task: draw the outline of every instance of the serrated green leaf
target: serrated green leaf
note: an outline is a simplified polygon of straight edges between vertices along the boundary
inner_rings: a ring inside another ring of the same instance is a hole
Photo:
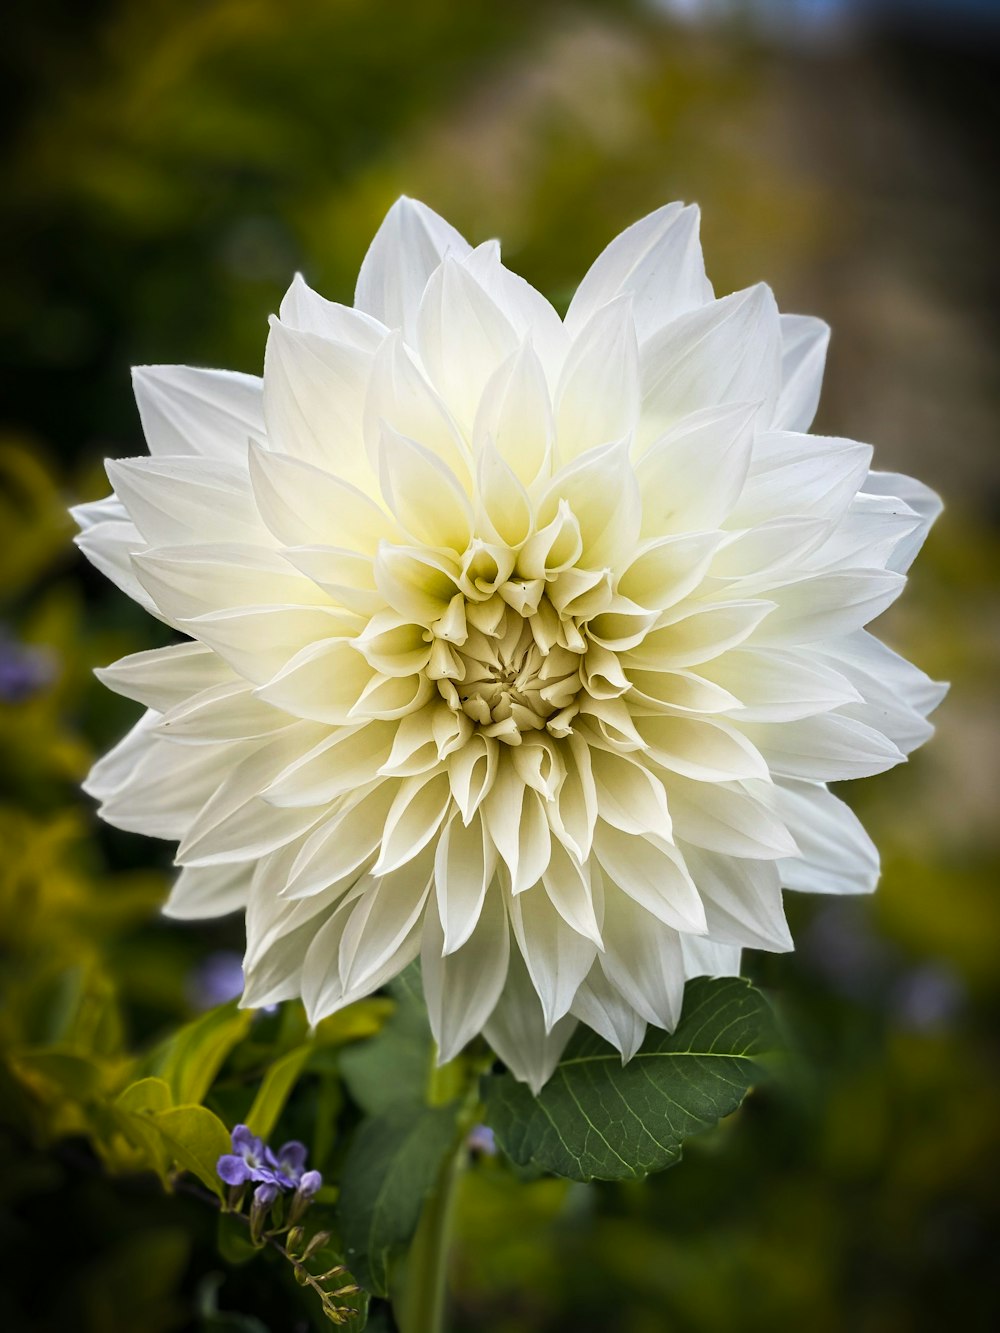
[[[249,1111],[245,1118],[245,1122],[254,1134],[265,1140],[270,1136],[287,1101],[312,1052],[311,1045],[303,1045],[288,1052],[268,1068]]]
[[[157,1048],[146,1062],[146,1073],[162,1078],[170,1087],[175,1103],[179,1105],[199,1103],[204,1099],[221,1065],[235,1045],[243,1038],[252,1020],[252,1011],[238,1009],[233,1002],[209,1011],[181,1028]]]
[[[510,1075],[489,1076],[482,1081],[487,1119],[504,1151],[519,1165],[535,1165],[572,1180],[639,1178],[678,1162],[685,1139],[711,1126],[739,1107],[758,1071],[757,1058],[776,1046],[773,1014],[766,999],[744,979],[696,979],[687,984],[681,1021],[673,1034],[653,1029],[636,1055],[623,1067],[618,1052],[588,1029],[578,1030],[554,1073],[537,1098]]]
[[[399,1106],[363,1122],[354,1137],[344,1167],[338,1211],[347,1264],[358,1282],[376,1294],[387,1295],[390,1262],[395,1251],[408,1243],[416,1229],[423,1201],[437,1179],[444,1156],[455,1148],[457,1112],[455,1106],[414,1108]]]
[[[378,1034],[341,1052],[340,1061],[341,1073],[354,1101],[369,1115],[379,1115],[395,1106],[421,1107],[424,1103],[433,1056],[432,1039],[417,966],[411,965],[390,984],[389,990],[395,1002],[395,1009]]]

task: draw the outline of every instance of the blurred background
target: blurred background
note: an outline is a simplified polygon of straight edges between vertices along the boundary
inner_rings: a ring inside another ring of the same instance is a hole
[[[165,632],[74,557],[65,505],[106,493],[101,459],[144,451],[127,379],[130,363],[178,361],[260,372],[267,316],[297,268],[326,296],[350,302],[358,263],[385,209],[402,191],[426,200],[475,241],[499,235],[507,262],[563,306],[591,259],[622,226],[672,198],[700,201],[709,273],[719,294],[767,279],[784,309],[823,315],[835,329],[818,430],[873,442],[879,467],[913,472],[943,493],[948,507],[883,635],[933,675],[953,682],[935,741],[904,768],[846,792],[884,853],[884,880],[874,899],[792,901],[795,956],[749,958],[749,969],[779,1000],[796,1054],[790,1066],[675,1169],[638,1186],[571,1187],[556,1181],[517,1182],[490,1158],[465,1180],[456,1263],[455,1333],[640,1333],[794,1329],[879,1333],[996,1327],[1000,1140],[1000,839],[997,670],[1000,665],[997,174],[1000,7],[994,0],[565,0],[420,0],[21,0],[8,8],[0,64],[3,158],[0,444],[0,1050],[52,1038],[107,1051],[136,1046],[238,989],[240,930],[233,921],[194,930],[159,919],[170,849],[99,827],[77,786],[91,758],[130,726],[135,709],[94,682],[92,667],[164,641]],[[310,1327],[258,1263],[225,1273],[200,1206],[88,1170],[89,1160],[32,1131],[23,1088],[0,1074],[0,1238],[3,1328],[118,1333],[222,1329],[277,1333]]]

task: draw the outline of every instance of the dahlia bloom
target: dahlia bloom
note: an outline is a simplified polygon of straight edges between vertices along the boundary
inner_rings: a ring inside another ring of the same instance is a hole
[[[86,786],[114,826],[180,842],[168,915],[191,919],[246,913],[245,1005],[301,996],[313,1021],[378,988],[419,954],[433,1031],[445,1060],[481,1031],[515,1073],[539,1088],[580,1020],[631,1057],[649,1024],[674,1027],[686,977],[737,973],[741,948],[790,949],[780,891],[867,892],[877,881],[878,855],[854,816],[825,784],[888,770],[931,734],[926,718],[944,691],[862,628],[895,599],[940,503],[920,482],[870,470],[868,445],[811,435],[829,329],[818,319],[780,314],[764,284],[717,300],[704,274],[696,209],[671,204],[632,226],[602,252],[561,319],[542,295],[502,265],[495,241],[474,248],[428,208],[403,198],[390,210],[362,264],[353,309],[324,300],[296,278],[271,324],[262,377],[161,365],[135,371],[135,393],[151,457],[108,462],[113,496],[78,510],[81,549],[119,586],[183,637],[173,646],[128,657],[97,674],[110,687],[147,707],[134,729],[93,769]]]

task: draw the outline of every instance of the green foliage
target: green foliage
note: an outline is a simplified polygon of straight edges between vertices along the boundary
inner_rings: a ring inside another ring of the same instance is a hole
[[[375,1040],[360,1043],[340,1055],[340,1068],[354,1101],[369,1115],[376,1115],[398,1105],[423,1106],[426,1100],[429,1073],[434,1057],[426,1010],[420,985],[418,964],[413,964],[389,985],[389,992],[396,1002],[394,1011]]]
[[[206,1013],[180,1029],[164,1041],[143,1064],[148,1072],[164,1080],[169,1085],[175,1103],[199,1103],[205,1097],[225,1059],[247,1032],[252,1019],[251,1011],[238,1009],[233,1002]]]
[[[339,1218],[347,1259],[359,1280],[375,1294],[383,1296],[389,1293],[390,1263],[414,1235],[424,1200],[435,1183],[446,1155],[456,1150],[457,1119],[456,1106],[420,1107],[401,1105],[365,1120],[354,1137],[341,1180]]]
[[[678,1162],[685,1139],[715,1124],[739,1107],[758,1071],[757,1058],[774,1048],[776,1038],[771,1010],[763,996],[742,979],[696,979],[686,986],[683,1015],[674,1034],[652,1029],[637,1055],[624,1067],[617,1052],[590,1030],[581,1028],[571,1040],[553,1076],[537,1097],[508,1074],[485,1078],[486,1119],[504,1150],[520,1165],[534,1165],[577,1181],[635,1179]]]

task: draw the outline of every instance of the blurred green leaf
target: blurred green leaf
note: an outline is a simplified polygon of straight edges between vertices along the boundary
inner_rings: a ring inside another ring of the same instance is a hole
[[[146,1063],[149,1072],[163,1079],[170,1086],[176,1104],[201,1103],[228,1054],[246,1033],[252,1020],[252,1011],[238,1009],[234,1001],[210,1011],[182,1027],[155,1050]]]
[[[135,1113],[151,1111],[157,1112],[169,1109],[173,1103],[171,1090],[168,1084],[162,1079],[147,1076],[131,1084],[120,1094],[115,1103],[116,1107],[123,1111]]]
[[[696,979],[686,986],[683,1015],[674,1034],[653,1030],[632,1060],[623,1067],[619,1053],[588,1029],[580,1029],[538,1098],[509,1074],[484,1078],[486,1117],[504,1151],[519,1165],[534,1164],[573,1180],[640,1178],[679,1161],[684,1140],[713,1125],[739,1107],[758,1071],[757,1058],[775,1048],[776,1038],[773,1014],[767,1000],[743,978]]]
[[[340,1055],[340,1070],[351,1095],[360,1107],[370,1115],[377,1115],[397,1105],[422,1106],[425,1100],[429,1073],[433,1059],[433,1045],[417,965],[413,964],[390,984],[389,990],[395,1002],[395,1010],[376,1036],[346,1050]]]
[[[270,1066],[254,1099],[245,1121],[253,1133],[266,1140],[273,1130],[290,1095],[312,1052],[311,1045],[303,1045],[287,1053]]]
[[[251,1242],[246,1224],[233,1213],[219,1213],[217,1229],[217,1245],[220,1255],[227,1263],[238,1266],[247,1262],[260,1253]]]
[[[172,1158],[180,1168],[193,1174],[214,1193],[222,1198],[224,1187],[215,1170],[219,1157],[231,1151],[231,1138],[228,1130],[213,1112],[202,1106],[179,1106],[149,1115],[150,1122],[162,1138]]]
[[[423,1201],[434,1184],[446,1155],[455,1148],[457,1107],[422,1107],[398,1106],[361,1124],[350,1146],[342,1175],[339,1216],[347,1263],[358,1282],[378,1295],[387,1295],[390,1262],[396,1250],[406,1245],[416,1230]]]

